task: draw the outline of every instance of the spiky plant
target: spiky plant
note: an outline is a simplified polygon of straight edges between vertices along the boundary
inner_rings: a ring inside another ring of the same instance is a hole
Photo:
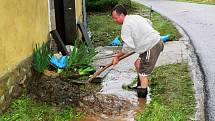
[[[44,73],[42,72],[46,69],[48,69],[49,63],[49,56],[50,52],[46,43],[43,42],[41,46],[39,48],[39,44],[36,44],[36,46],[33,50],[33,64],[32,64],[34,69],[38,72],[40,73]]]
[[[70,69],[75,69],[86,68],[90,66],[91,66],[91,65],[96,54],[96,53],[95,49],[89,48],[85,43],[78,41],[76,41],[72,52],[71,51],[69,59],[67,69],[72,70]]]

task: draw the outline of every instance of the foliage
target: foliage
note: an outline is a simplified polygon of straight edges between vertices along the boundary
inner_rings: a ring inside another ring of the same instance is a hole
[[[151,16],[150,18],[150,13],[151,9],[147,7],[145,7],[145,6],[135,2],[133,2],[132,5],[132,11],[129,12],[132,14],[138,14],[145,17],[146,18],[151,19],[152,23],[153,23],[153,27],[161,34],[159,35],[165,35],[171,33],[170,40],[178,40],[181,36],[178,31],[175,27],[171,22],[172,21],[170,21],[163,17],[159,14],[155,12],[151,12]]]
[[[36,46],[33,50],[33,67],[37,72],[42,73],[44,73],[42,72],[46,69],[48,69],[49,63],[49,56],[50,52],[48,48],[46,43],[43,42],[41,46],[39,48],[39,44],[36,44]]]
[[[117,4],[116,0],[87,0],[86,3],[86,9],[89,13],[89,11],[95,11],[93,12],[98,11],[102,11],[100,10],[104,11],[107,11],[109,8],[109,10],[116,4]]]
[[[96,53],[95,49],[91,48],[90,48],[84,43],[80,41],[76,41],[72,52],[70,53],[68,62],[67,69],[72,70],[76,70],[81,68],[85,69],[83,68],[91,67],[91,65],[96,54]]]
[[[145,110],[142,114],[137,116],[138,120],[143,121],[182,121],[189,120],[190,117],[193,116],[195,105],[194,97],[192,87],[192,83],[186,63],[180,63],[178,64],[172,64],[164,66],[157,67],[153,72],[150,77],[151,82],[150,86],[152,91],[152,101],[148,106],[147,105]]]
[[[89,15],[89,20],[88,24],[89,28],[92,33],[91,41],[92,40],[94,44],[94,46],[105,46],[109,45],[114,38],[120,35],[120,32],[121,26],[117,24],[113,21],[111,15],[110,17],[110,13],[99,13],[101,14]]]
[[[53,107],[43,103],[36,102],[25,93],[23,95],[14,101],[7,111],[8,112],[3,113],[2,117],[1,115],[0,117],[0,121],[69,121],[77,119],[80,119],[81,115],[80,113],[76,113],[73,108],[69,107],[59,108],[61,107]]]
[[[215,0],[178,0],[176,1],[185,2],[190,2],[204,4],[210,4],[215,5]]]
[[[117,0],[118,2],[118,4],[122,4],[124,6],[128,9],[131,7],[131,2],[132,4],[131,0]]]
[[[86,3],[86,8],[88,12],[99,12],[104,11],[102,12],[106,11],[110,11],[116,4],[122,4],[127,7],[130,7],[131,1],[132,0],[87,0]]]
[[[110,12],[108,12],[100,13],[102,12],[98,13],[90,14],[88,20],[89,20],[88,23],[89,28],[92,34],[92,38],[91,38],[94,43],[94,46],[105,46],[110,44],[115,37],[120,36],[121,26],[121,25],[116,24],[112,19],[111,15],[110,17]],[[153,23],[154,28],[162,35],[165,35],[171,33],[170,40],[176,40],[180,38],[181,37],[179,33],[176,28],[172,25],[172,23],[165,18],[156,13],[152,13],[152,15],[151,19]],[[142,5],[135,2],[132,2],[132,9],[130,10],[129,11],[130,14],[138,14],[145,17],[145,16],[149,18],[149,17],[150,9]]]
[[[88,67],[86,68],[82,68],[78,69],[79,76],[80,75],[88,75],[93,71],[96,69],[92,67]]]

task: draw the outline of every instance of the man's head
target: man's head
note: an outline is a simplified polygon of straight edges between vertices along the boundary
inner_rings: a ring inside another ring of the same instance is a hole
[[[124,6],[120,5],[116,5],[112,10],[111,12],[113,20],[117,23],[119,24],[123,24],[124,19],[127,14],[127,12]]]

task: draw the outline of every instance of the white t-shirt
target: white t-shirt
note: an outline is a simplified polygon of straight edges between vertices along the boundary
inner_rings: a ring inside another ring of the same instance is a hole
[[[135,52],[140,54],[151,49],[152,47],[160,41],[160,33],[153,29],[151,21],[138,15],[126,15],[124,19],[124,20],[121,31],[121,37],[124,43],[123,46],[122,51],[125,53],[130,52],[128,51],[134,50]]]

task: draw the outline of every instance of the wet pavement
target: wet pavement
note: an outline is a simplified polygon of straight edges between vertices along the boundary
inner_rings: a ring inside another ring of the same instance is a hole
[[[150,7],[152,7],[152,9],[166,17],[184,29],[189,36],[190,39],[195,51],[195,53],[197,56],[197,61],[198,65],[196,66],[200,66],[200,69],[202,73],[203,79],[205,88],[206,116],[206,120],[215,120],[215,87],[214,89],[215,83],[214,84],[215,78],[215,69],[214,71],[215,65],[215,30],[215,13],[214,15],[215,9],[215,5],[209,5],[190,3],[177,2],[169,0],[135,0]],[[201,83],[203,82],[198,81]]]
[[[80,120],[83,121],[130,121],[134,120],[134,114],[138,112],[139,113],[143,112],[144,110],[145,105],[150,103],[150,93],[147,97],[147,99],[143,100],[137,98],[137,95],[135,91],[130,91],[122,89],[122,85],[129,84],[135,79],[137,75],[134,66],[134,62],[138,56],[138,54],[134,54],[129,57],[125,58],[126,59],[120,61],[119,64],[118,64],[113,67],[109,67],[110,71],[103,80],[101,84],[102,85],[102,89],[97,93],[104,95],[114,95],[118,97],[123,100],[126,100],[130,102],[130,106],[126,105],[126,106],[130,107],[119,115],[107,115],[103,113],[101,113],[98,115],[89,115]],[[165,43],[164,51],[161,54],[156,65],[157,66],[169,64],[173,63],[177,63],[188,60],[188,53],[186,44],[182,41],[173,41]],[[97,59],[94,63],[94,65],[99,66],[103,66],[108,64],[111,63],[112,57],[120,48],[107,46],[108,47],[101,47],[97,48],[98,53],[97,58]]]

